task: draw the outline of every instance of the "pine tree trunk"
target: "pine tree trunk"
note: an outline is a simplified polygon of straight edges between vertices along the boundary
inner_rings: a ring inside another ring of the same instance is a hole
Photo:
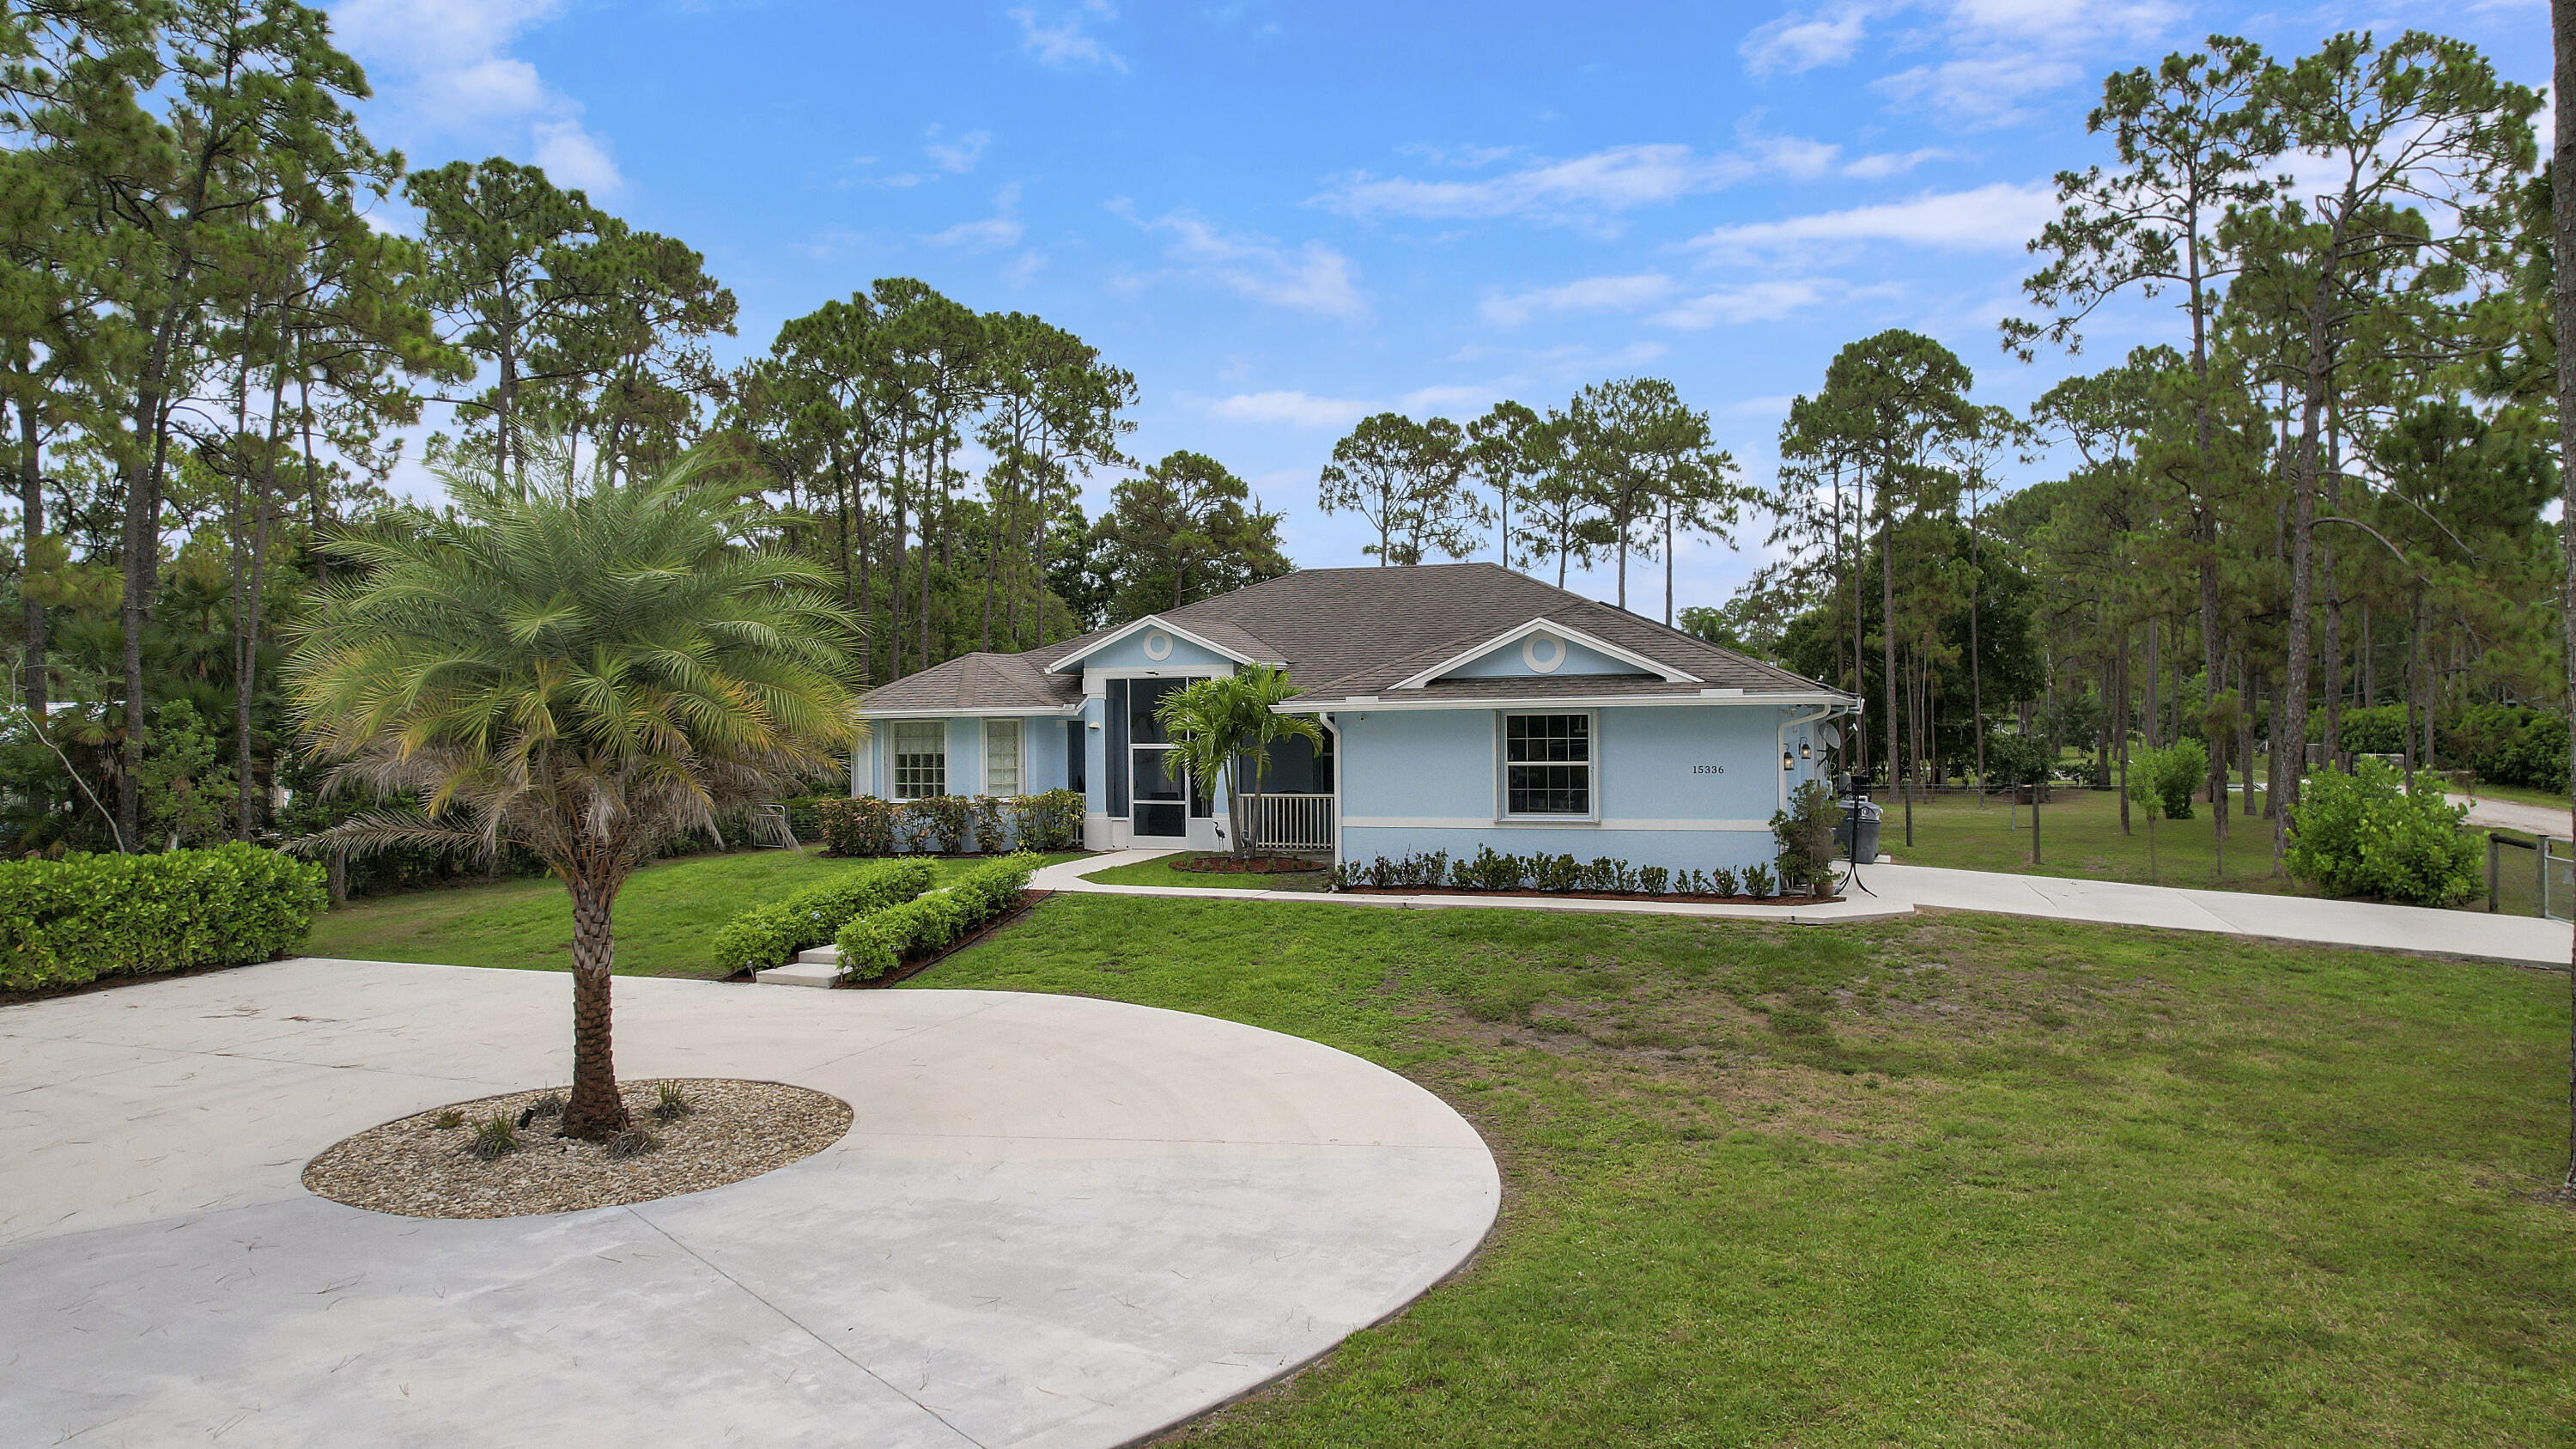
[[[19,489],[22,514],[22,545],[32,557],[33,546],[45,531],[40,429],[33,401],[22,398],[19,405],[20,441]],[[34,591],[26,589],[22,575],[23,627],[26,644],[24,694],[28,712],[41,728],[50,709],[45,610]]]
[[[597,1141],[622,1130],[628,1122],[613,1062],[612,993],[614,943],[612,909],[617,887],[574,877],[566,882],[573,898],[574,1078],[560,1129],[564,1136]]]

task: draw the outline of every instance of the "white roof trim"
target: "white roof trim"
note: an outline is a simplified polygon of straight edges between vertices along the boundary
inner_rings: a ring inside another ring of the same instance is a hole
[[[1490,696],[1454,699],[1387,701],[1375,696],[1337,699],[1296,699],[1274,706],[1274,712],[1289,714],[1315,714],[1327,711],[1409,711],[1506,709],[1536,712],[1595,708],[1676,707],[1724,708],[1766,706],[1785,708],[1818,704],[1848,706],[1851,697],[1830,691],[1812,689],[1727,696],[1653,694],[1649,695],[1617,694],[1545,697],[1514,696],[1500,692]],[[1497,684],[1510,684],[1511,678],[1501,678]],[[1858,712],[1849,708],[1837,712]]]
[[[1004,717],[1044,718],[1078,716],[1081,712],[1082,702],[1078,700],[1066,706],[998,706],[984,707],[960,706],[873,710],[862,710],[861,717],[865,720]]]
[[[1702,683],[1700,677],[1542,616],[1508,632],[1470,647],[1465,651],[1393,685],[1383,687],[1381,693],[1421,688],[1455,669],[1523,639],[1543,629],[1562,638],[1657,675],[1669,683]]]
[[[1259,661],[1207,639],[1158,615],[1148,614],[1089,644],[1050,663],[1045,672],[1059,672],[1074,663],[1150,627],[1158,628],[1239,664],[1276,663],[1281,661]]]

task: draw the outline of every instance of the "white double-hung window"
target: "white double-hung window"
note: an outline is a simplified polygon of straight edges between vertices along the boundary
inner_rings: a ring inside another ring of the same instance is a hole
[[[946,720],[901,720],[893,722],[891,785],[894,799],[911,800],[948,794],[946,764]]]
[[[1016,796],[1022,794],[1022,750],[1023,722],[1016,718],[988,718],[983,723],[985,751],[984,793],[994,796]]]
[[[1505,715],[1503,722],[1503,772],[1504,814],[1508,817],[1591,817],[1595,809],[1595,748],[1593,716],[1587,712]]]

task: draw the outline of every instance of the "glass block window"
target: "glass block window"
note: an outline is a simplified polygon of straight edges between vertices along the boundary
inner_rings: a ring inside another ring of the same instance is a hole
[[[945,720],[909,720],[893,722],[892,786],[895,800],[910,800],[947,794]]]
[[[984,720],[985,767],[984,793],[995,796],[1016,796],[1021,794],[1022,721],[1015,718],[997,718]]]
[[[1507,815],[1591,815],[1594,759],[1590,715],[1583,713],[1561,714],[1514,714],[1505,716],[1505,783]]]

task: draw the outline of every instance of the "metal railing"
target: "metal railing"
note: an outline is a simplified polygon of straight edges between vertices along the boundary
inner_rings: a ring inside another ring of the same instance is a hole
[[[1253,831],[1255,848],[1298,851],[1326,851],[1332,847],[1332,796],[1328,794],[1262,794],[1256,799],[1257,818]]]
[[[2544,835],[2528,841],[2490,831],[2488,835],[2487,906],[2490,913],[2533,915],[2560,920],[2576,919],[2576,842]],[[2508,859],[2508,852],[2529,852],[2529,860]]]

